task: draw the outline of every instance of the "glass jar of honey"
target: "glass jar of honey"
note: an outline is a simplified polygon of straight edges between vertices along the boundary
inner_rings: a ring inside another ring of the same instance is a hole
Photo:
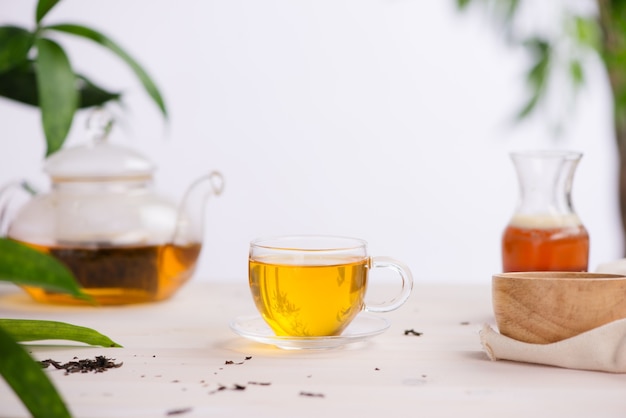
[[[502,263],[504,272],[525,271],[587,271],[589,254],[589,234],[574,210],[572,203],[571,192],[574,174],[582,154],[570,151],[531,151],[511,153],[511,157],[519,180],[519,200],[514,213],[502,235]]]

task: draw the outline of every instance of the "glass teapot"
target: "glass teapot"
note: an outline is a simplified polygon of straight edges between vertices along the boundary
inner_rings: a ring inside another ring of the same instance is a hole
[[[203,218],[205,203],[210,194],[218,196],[223,192],[223,178],[217,170],[195,181],[187,190],[181,202],[177,204],[155,193],[152,188],[154,165],[142,155],[128,148],[110,143],[106,138],[112,124],[110,120],[96,123],[90,143],[60,150],[45,161],[44,170],[52,182],[50,193],[37,194],[20,208],[11,220],[3,219],[8,237],[56,257],[73,272],[84,292],[92,296],[98,304],[108,305],[158,301],[170,297],[191,277],[200,253],[203,236]],[[67,295],[30,287],[24,288],[36,301],[60,303],[84,303]],[[6,201],[5,206],[10,204],[15,196],[11,195]],[[6,207],[0,209],[0,213],[7,213]]]

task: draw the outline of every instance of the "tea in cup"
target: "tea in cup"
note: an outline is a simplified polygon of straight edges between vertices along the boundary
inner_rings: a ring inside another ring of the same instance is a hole
[[[339,335],[361,311],[388,312],[396,309],[405,303],[411,292],[413,284],[412,274],[406,265],[389,257],[369,256],[366,242],[359,239],[342,237],[305,235],[301,236],[288,236],[253,240],[250,245],[249,260],[249,284],[255,304],[265,321],[278,336],[316,337]],[[370,269],[385,268],[396,272],[401,281],[401,290],[393,300],[382,304],[366,304],[365,299]]]

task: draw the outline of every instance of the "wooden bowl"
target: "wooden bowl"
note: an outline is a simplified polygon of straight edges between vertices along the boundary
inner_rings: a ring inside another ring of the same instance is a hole
[[[492,275],[492,298],[495,317],[500,333],[516,340],[529,343],[546,344],[562,340],[619,319],[626,318],[626,276],[621,275],[577,272],[517,272]]]

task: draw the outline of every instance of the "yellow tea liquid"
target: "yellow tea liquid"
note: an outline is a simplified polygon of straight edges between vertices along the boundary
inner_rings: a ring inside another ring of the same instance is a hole
[[[150,245],[144,246],[85,248],[77,247],[51,247],[27,244],[31,247],[53,256],[72,271],[84,292],[103,305],[125,304],[156,301],[168,298],[192,276],[201,247],[199,243],[187,245]],[[64,294],[33,287],[25,286],[24,289],[36,300],[42,302],[73,304],[85,304],[85,302]]]
[[[334,263],[322,265],[295,265],[276,259],[267,259],[249,261],[249,283],[255,304],[265,320],[278,336],[326,336],[339,335],[356,315],[363,309],[367,281],[368,259],[351,260],[341,259]]]

